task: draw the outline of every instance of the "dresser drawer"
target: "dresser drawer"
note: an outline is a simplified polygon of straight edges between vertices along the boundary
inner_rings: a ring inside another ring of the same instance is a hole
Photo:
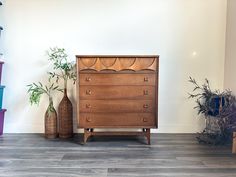
[[[89,100],[98,99],[141,99],[145,100],[147,99],[151,99],[155,98],[155,86],[80,86],[79,95],[80,95],[80,99],[85,99]]]
[[[107,74],[101,73],[97,74],[89,73],[80,73],[79,78],[79,84],[82,85],[155,85],[156,79],[155,74],[127,74],[105,73]]]
[[[121,127],[119,128],[126,127],[139,127],[143,128],[152,127],[156,127],[156,122],[154,114],[150,113],[121,113],[117,114],[101,113],[81,113],[80,116],[79,123],[79,127],[84,128],[89,128],[94,127],[92,128],[112,127]]]
[[[153,100],[80,100],[79,106],[80,112],[84,112],[103,113],[110,113],[131,112],[129,113],[136,112],[155,112],[155,101]]]

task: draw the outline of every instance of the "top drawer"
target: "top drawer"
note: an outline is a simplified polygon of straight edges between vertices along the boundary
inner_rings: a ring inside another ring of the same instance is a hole
[[[85,56],[76,56],[77,58],[77,71],[83,71],[87,70],[100,71],[107,70],[119,72],[117,71],[123,71],[127,70],[132,71],[141,71],[145,70],[154,71],[158,71],[159,57],[160,56],[154,55],[145,55],[141,56],[141,55],[137,56],[133,55],[129,55],[123,56],[119,55],[111,56],[106,55],[104,56],[100,55],[94,56],[89,55]]]
[[[89,73],[80,73],[79,76],[79,84],[82,85],[155,85],[156,81],[156,74],[115,74],[116,73],[109,74],[95,73],[97,74]]]

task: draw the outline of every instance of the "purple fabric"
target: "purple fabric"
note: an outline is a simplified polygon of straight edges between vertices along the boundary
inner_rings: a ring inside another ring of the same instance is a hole
[[[4,134],[3,133],[4,117],[4,116],[6,109],[2,109],[1,111],[0,109],[0,135]]]

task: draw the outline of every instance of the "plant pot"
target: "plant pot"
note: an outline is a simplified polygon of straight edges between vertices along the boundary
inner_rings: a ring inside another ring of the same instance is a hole
[[[209,108],[210,108],[212,109],[208,111],[208,115],[213,116],[218,116],[220,114],[222,107],[224,107],[226,101],[224,97],[219,96],[215,96],[211,98],[210,97],[209,104]]]
[[[206,132],[209,133],[219,133],[220,131],[220,129],[218,123],[219,118],[211,116],[210,116],[206,118]]]
[[[4,119],[4,114],[5,116],[6,109],[1,109],[0,112],[0,135],[4,134],[3,133]]]
[[[48,107],[48,108],[45,114],[45,138],[52,139],[57,138],[58,135],[57,130],[57,114],[55,108],[54,109],[53,104],[51,100]]]
[[[62,100],[59,105],[59,137],[62,138],[69,138],[73,136],[73,109],[72,104],[68,97],[67,96],[67,91],[65,88],[64,92],[64,96]]]

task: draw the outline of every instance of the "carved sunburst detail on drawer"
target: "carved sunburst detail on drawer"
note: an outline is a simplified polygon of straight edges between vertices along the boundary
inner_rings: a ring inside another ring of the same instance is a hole
[[[106,67],[107,68],[113,66],[115,63],[117,58],[99,58],[100,62],[101,60],[102,65]]]
[[[142,69],[147,69],[155,62],[155,58],[150,59],[152,58],[137,58],[136,65],[138,65],[142,67]]]
[[[88,68],[93,66],[93,64],[94,66],[97,60],[97,58],[83,58],[80,60],[84,66]]]
[[[132,64],[133,66],[136,60],[136,58],[119,58],[120,64],[123,68],[128,68],[132,66]]]
[[[91,70],[100,71],[115,71],[113,72],[120,71],[139,71],[143,70],[156,71],[156,68],[158,64],[157,60],[158,56],[133,56],[135,57],[127,56],[122,56],[118,57],[114,56],[90,56],[86,57],[82,56],[82,57],[77,56],[80,62],[79,63],[78,69],[79,71],[91,69]]]

